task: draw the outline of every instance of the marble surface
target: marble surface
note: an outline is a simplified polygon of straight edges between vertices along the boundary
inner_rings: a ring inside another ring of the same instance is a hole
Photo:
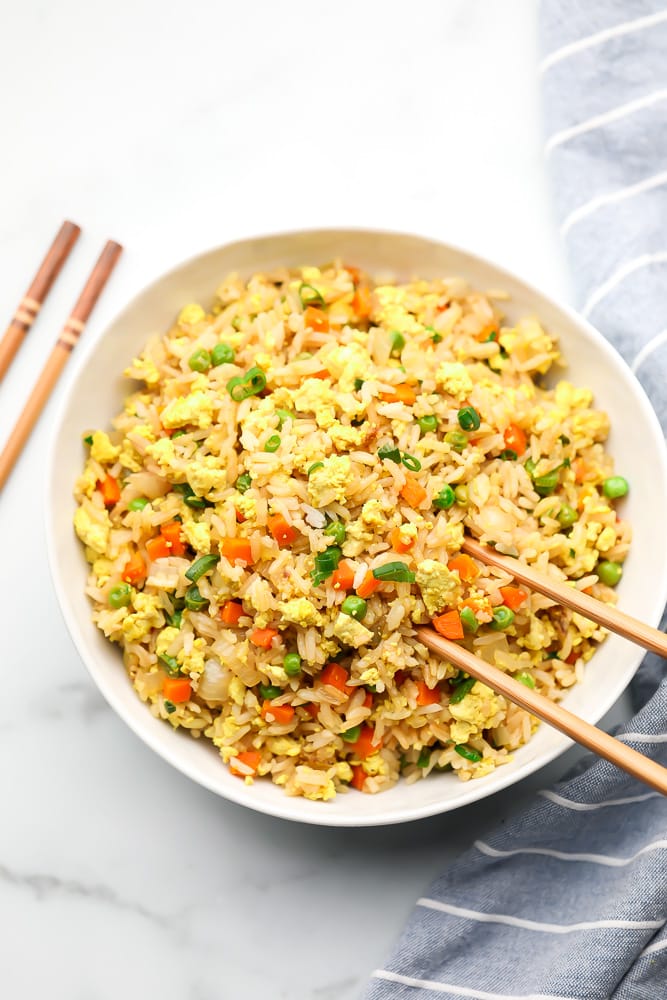
[[[555,294],[568,295],[563,262],[551,218],[542,162],[534,0],[336,3],[330,5],[208,2],[159,4],[153,0],[118,0],[113,5],[27,0],[5,14],[0,69],[0,128],[6,139],[0,200],[0,315],[8,317],[63,216],[79,221],[85,232],[0,394],[0,436],[5,436],[96,254],[107,236],[124,242],[126,253],[85,335],[92,339],[135,290],[179,259],[207,246],[254,233],[316,225],[374,225],[435,235],[486,253]],[[73,649],[61,619],[46,564],[43,522],[44,466],[50,439],[50,418],[69,381],[65,375],[0,501],[0,605],[3,609],[3,695],[0,699],[0,913],[3,996],[57,1000],[284,998],[291,1000],[350,1000],[360,996],[368,973],[379,964],[427,881],[493,823],[520,807],[535,790],[561,773],[574,751],[520,786],[454,814],[387,830],[335,830],[301,827],[244,811],[193,785],[144,747],[102,701]],[[610,723],[628,712],[624,701],[606,719]]]

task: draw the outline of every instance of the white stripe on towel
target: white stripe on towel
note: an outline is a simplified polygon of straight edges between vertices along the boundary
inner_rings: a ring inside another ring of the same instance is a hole
[[[454,985],[433,980],[419,979],[383,969],[376,969],[371,977],[412,987],[429,990],[433,992],[451,995],[455,994],[476,1000],[576,1000],[576,998],[532,993],[528,995],[524,994],[518,995],[499,994],[486,991],[473,989],[469,987]]]
[[[565,808],[575,811],[592,811],[608,807],[622,806],[628,804],[645,801],[654,798],[662,798],[661,794],[657,792],[650,792],[634,796],[612,800],[603,801],[598,803],[587,803],[579,802],[565,798],[552,791],[543,789],[538,792],[539,795]]]
[[[594,130],[612,122],[619,120],[654,104],[667,99],[667,90],[662,89],[624,104],[579,123],[554,133],[548,140],[545,146],[545,154],[549,155],[553,149],[579,135]]]
[[[646,734],[635,732],[627,732],[629,733],[619,734],[616,738],[622,741],[652,744],[656,744],[667,743],[667,734]]]
[[[587,319],[593,310],[609,293],[629,276],[637,271],[655,264],[667,263],[667,250],[652,254],[645,254],[623,264],[604,282],[592,292],[582,310],[582,315]]]
[[[612,867],[623,867],[628,865],[644,854],[656,850],[667,849],[667,840],[662,839],[654,842],[643,847],[633,855],[627,858],[587,853],[571,853],[543,848],[526,848],[502,851],[494,848],[482,841],[476,841],[474,845],[479,851],[487,856],[501,858],[527,854],[551,857],[568,862],[587,862]]]
[[[631,368],[632,372],[636,373],[640,367],[650,354],[664,343],[667,339],[667,328],[656,335],[647,342],[638,353],[632,363]]]
[[[593,213],[604,206],[624,201],[642,193],[667,183],[667,170],[624,188],[609,193],[597,196],[571,212],[561,225],[560,230],[561,236],[565,237],[571,228],[582,219]]]
[[[498,923],[534,931],[558,934],[567,934],[582,930],[592,930],[606,928],[614,928],[630,930],[658,929],[664,926],[666,921],[633,921],[617,919],[605,919],[597,921],[587,921],[565,925],[533,921],[511,915],[488,913],[455,906],[438,900],[423,897],[417,900],[417,905],[463,918],[484,923]]]
[[[566,45],[551,53],[542,60],[539,67],[540,72],[544,73],[554,65],[572,55],[596,45],[602,44],[608,40],[650,27],[663,21],[667,20],[667,9],[634,20],[625,22],[610,28],[604,29],[594,34]]]
[[[658,952],[667,949],[667,939],[660,941],[653,943],[655,944],[650,945],[641,952],[639,956],[641,958]]]

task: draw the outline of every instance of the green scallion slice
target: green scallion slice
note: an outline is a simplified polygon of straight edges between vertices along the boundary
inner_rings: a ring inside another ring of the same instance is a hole
[[[185,577],[195,583],[203,576],[209,572],[219,561],[220,556],[213,554],[208,554],[200,557],[193,563],[185,573]]]
[[[372,571],[375,579],[386,582],[404,582],[415,583],[415,573],[410,571],[406,563],[399,561],[393,561],[376,568]]]

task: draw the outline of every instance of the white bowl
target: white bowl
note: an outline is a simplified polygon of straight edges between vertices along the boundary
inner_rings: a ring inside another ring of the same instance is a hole
[[[275,784],[260,780],[250,787],[228,773],[213,745],[202,739],[197,741],[154,718],[129,685],[117,647],[108,642],[91,621],[91,607],[84,591],[88,568],[72,526],[74,503],[71,490],[84,462],[80,436],[85,427],[105,427],[121,408],[127,386],[120,373],[153,333],[164,333],[185,301],[209,302],[221,278],[234,269],[246,275],[281,265],[296,266],[339,258],[375,273],[393,273],[398,277],[460,275],[480,289],[502,288],[512,296],[506,310],[511,319],[534,313],[559,337],[569,366],[568,378],[594,390],[596,405],[608,411],[613,424],[609,444],[618,471],[627,477],[632,487],[621,514],[632,522],[635,537],[618,592],[622,608],[647,622],[657,624],[667,598],[667,569],[659,555],[667,549],[667,522],[664,516],[664,499],[667,494],[667,464],[662,433],[644,392],[621,358],[593,328],[572,312],[488,261],[430,239],[388,232],[316,230],[255,238],[214,249],[180,265],[141,292],[99,338],[80,352],[76,375],[56,421],[47,487],[48,548],[52,572],[64,618],[80,655],[105,698],[141,739],[180,771],[219,795],[256,810],[288,819],[322,825],[367,826],[397,823],[452,810],[503,789],[543,766],[571,745],[570,741],[545,725],[509,762],[486,777],[464,783],[451,774],[437,774],[410,786],[403,784],[376,796],[343,793],[328,804],[287,797]],[[642,658],[643,650],[613,635],[606,640],[587,667],[584,681],[569,692],[563,704],[590,722],[597,722],[625,689]]]

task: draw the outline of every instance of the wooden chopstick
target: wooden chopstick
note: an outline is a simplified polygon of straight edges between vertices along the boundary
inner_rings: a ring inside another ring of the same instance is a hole
[[[544,696],[522,684],[496,667],[486,662],[456,643],[441,636],[432,629],[420,626],[417,630],[417,638],[431,650],[542,720],[646,784],[667,796],[667,768],[648,758]]]
[[[0,382],[1,382],[24,339],[34,322],[54,282],[80,234],[80,227],[69,221],[65,221],[61,226],[52,244],[46,254],[31,284],[16,310],[13,317],[0,342]]]
[[[15,425],[0,456],[0,491],[4,485],[50,394],[63,368],[79,338],[90,315],[122,251],[122,247],[116,242],[108,241],[102,251],[33,389],[27,403]]]
[[[536,570],[517,559],[504,556],[466,536],[461,549],[483,562],[504,570],[515,579],[559,603],[571,608],[591,620],[661,656],[667,657],[667,635],[618,609]]]

